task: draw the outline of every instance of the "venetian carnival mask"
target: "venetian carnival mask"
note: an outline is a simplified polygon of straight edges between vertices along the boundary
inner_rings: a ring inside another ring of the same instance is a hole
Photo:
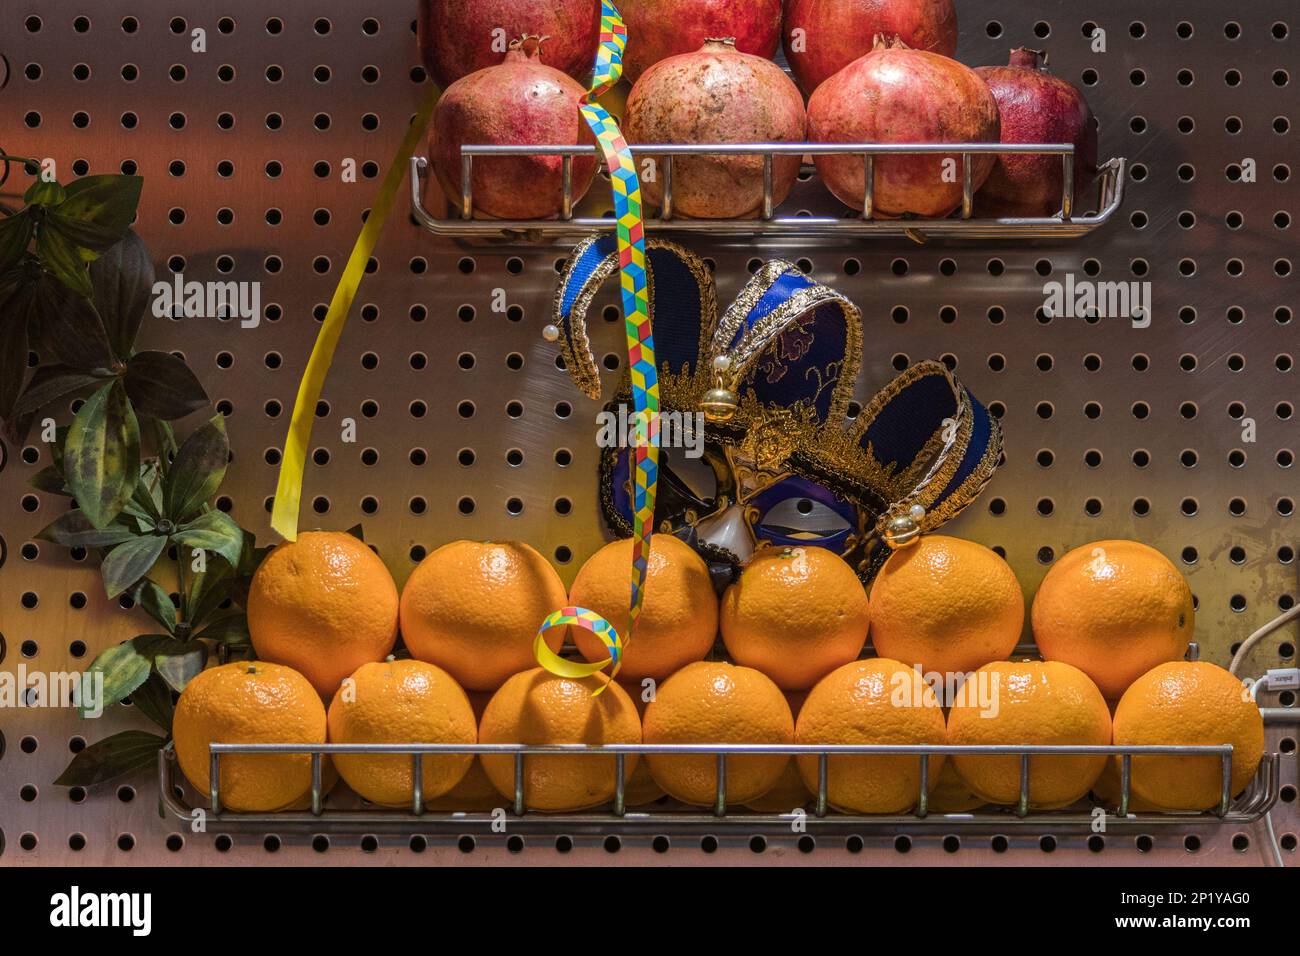
[[[775,260],[760,268],[730,307],[720,315],[713,276],[703,259],[671,241],[648,241],[649,303],[653,319],[663,419],[685,431],[703,419],[703,457],[662,438],[670,430],[662,425],[655,531],[680,536],[706,559],[722,583],[760,545],[821,546],[842,555],[868,584],[891,550],[943,525],[975,499],[1001,461],[1001,431],[986,409],[938,362],[910,366],[850,418],[862,347],[861,313],[847,298],[809,278],[791,263]],[[604,282],[619,269],[614,236],[584,240],[567,261],[556,296],[553,322],[567,370],[586,396],[599,399],[602,388],[587,334],[587,312]],[[632,536],[631,451],[625,446],[603,447],[599,479],[600,500],[606,524],[618,536]],[[631,416],[629,379],[625,373],[607,412]]]

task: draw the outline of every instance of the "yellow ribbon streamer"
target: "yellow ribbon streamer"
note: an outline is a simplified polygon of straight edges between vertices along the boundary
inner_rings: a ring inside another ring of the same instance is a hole
[[[288,541],[296,541],[306,458],[316,407],[331,366],[335,351],[366,268],[391,211],[396,196],[408,173],[409,163],[427,127],[440,93],[438,87],[431,86],[392,161],[338,283],[300,383],[283,450],[271,522],[272,528]]]

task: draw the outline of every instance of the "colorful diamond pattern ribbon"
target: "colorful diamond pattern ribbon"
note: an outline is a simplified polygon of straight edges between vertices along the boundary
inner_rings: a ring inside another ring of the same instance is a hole
[[[648,296],[647,258],[641,192],[633,156],[614,118],[596,100],[615,85],[622,75],[622,59],[628,32],[615,5],[607,0],[602,0],[600,45],[590,87],[579,108],[596,138],[609,169],[614,201],[624,316],[632,394],[638,425],[634,459],[634,528],[630,599],[629,632],[626,639],[630,641],[643,603],[651,534],[653,530],[658,470],[658,440],[660,397]],[[596,632],[611,650],[610,660],[583,665],[567,661],[550,652],[541,636],[557,617],[575,609],[562,609],[546,619],[534,644],[539,663],[546,669],[562,676],[586,676],[612,664],[611,678],[617,674],[622,662],[622,641],[609,622],[595,614],[602,629]],[[580,616],[570,623],[585,627],[589,619]]]

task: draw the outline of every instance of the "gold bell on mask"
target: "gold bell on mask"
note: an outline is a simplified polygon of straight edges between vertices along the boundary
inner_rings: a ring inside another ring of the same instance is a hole
[[[905,514],[895,514],[886,516],[880,532],[881,537],[890,548],[896,550],[909,546],[917,541],[921,534],[921,525],[926,513],[924,507],[914,503]]]
[[[726,422],[735,417],[739,407],[739,399],[735,392],[728,387],[727,374],[732,366],[729,356],[719,356],[713,360],[713,368],[715,375],[715,386],[705,393],[700,404],[702,411],[709,422]]]

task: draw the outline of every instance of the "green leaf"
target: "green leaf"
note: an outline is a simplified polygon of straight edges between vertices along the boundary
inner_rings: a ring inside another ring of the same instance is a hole
[[[217,509],[205,513],[174,532],[173,540],[193,550],[202,550],[220,555],[232,567],[238,567],[244,543],[244,531],[232,518]]]
[[[106,556],[101,565],[101,573],[104,581],[107,597],[113,599],[133,587],[151,570],[167,546],[167,538],[161,535],[147,535],[132,538],[114,547]]]
[[[130,695],[133,705],[144,715],[169,734],[172,730],[174,708],[169,683],[156,671],[149,679]]]
[[[211,623],[194,636],[196,640],[212,641],[220,644],[233,645],[245,645],[251,643],[246,616],[243,612],[231,611]]]
[[[164,479],[163,488],[164,514],[174,522],[181,525],[195,517],[216,492],[224,478],[229,458],[229,448],[223,416],[218,414],[192,433],[181,446],[172,465]]]
[[[35,304],[35,283],[20,283],[0,305],[0,419],[10,420],[16,402],[22,391],[27,374],[27,362],[29,350],[29,327]]]
[[[138,482],[131,499],[124,507],[124,511],[132,515],[143,525],[151,528],[162,519],[161,482],[158,463],[152,459],[141,463]]]
[[[197,573],[191,578],[187,604],[189,611],[189,622],[196,629],[200,627],[221,609],[220,605],[231,597],[230,591],[238,570],[223,561],[208,564],[204,571]],[[252,537],[246,531],[244,537]]]
[[[83,221],[65,215],[56,209],[48,213],[45,221],[47,229],[56,231],[78,249],[78,254],[84,263],[92,263],[104,252],[119,242],[125,234],[125,230]]]
[[[148,309],[156,274],[144,243],[134,231],[128,230],[126,236],[90,265],[89,272],[93,289],[93,301],[106,330],[115,355],[123,362],[131,357],[139,329]]]
[[[65,187],[65,198],[56,210],[60,218],[74,221],[83,225],[92,225],[108,232],[117,233],[113,243],[103,246],[102,251],[123,237],[135,218],[143,185],[143,177],[112,174],[83,177]]]
[[[43,267],[52,275],[78,295],[89,298],[93,291],[85,261],[77,244],[46,221],[39,230],[36,245],[36,251]]]
[[[140,581],[132,592],[133,599],[150,617],[166,629],[169,634],[175,634],[177,623],[177,610],[168,593],[152,579],[145,578]]]
[[[116,517],[134,493],[139,478],[139,430],[135,414],[120,383],[115,381],[91,395],[75,417],[69,432],[64,450],[64,471],[70,487],[82,510],[96,527],[104,527]]]
[[[27,251],[34,229],[32,217],[25,212],[11,216],[0,218],[0,274],[17,263]]]
[[[189,681],[204,669],[208,656],[208,646],[200,640],[192,640],[185,643],[174,641],[159,646],[154,656],[154,665],[158,673],[170,688],[178,692],[183,692]]]
[[[156,764],[158,751],[167,743],[165,738],[143,731],[130,730],[120,732],[85,748],[77,754],[54,784],[66,787],[90,787],[109,782]]]
[[[82,372],[111,369],[116,362],[103,323],[89,299],[75,293],[65,284],[43,277],[37,292],[35,312],[42,340],[47,348],[65,365]],[[89,278],[86,274],[85,280],[89,289]]]
[[[124,382],[127,393],[138,412],[151,417],[168,421],[181,418],[207,406],[209,399],[199,380],[182,360],[169,353],[158,351],[144,351],[134,355],[127,364]]]
[[[91,386],[103,384],[103,378],[62,365],[39,366],[14,406],[13,415],[18,416],[34,413],[63,397]]]
[[[64,514],[40,531],[35,537],[39,540],[49,541],[65,547],[77,547],[94,548],[113,547],[135,538],[137,534],[130,528],[116,522],[110,524],[101,529],[93,526],[81,510],[73,510]]]
[[[47,180],[42,177],[37,179],[26,191],[23,198],[27,205],[57,206],[66,200],[66,191],[57,181]]]
[[[64,451],[66,447],[67,437],[70,430],[70,425],[58,425],[55,431],[55,441],[49,445],[49,449],[53,463],[57,467],[62,471],[65,463]]]
[[[171,642],[172,638],[166,635],[142,635],[106,649],[97,656],[87,672],[92,675],[103,673],[103,699],[99,703],[101,708],[106,710],[129,695],[147,680],[152,670],[152,659],[157,647],[163,642]],[[86,716],[86,708],[82,707],[82,716]]]
[[[37,472],[29,481],[30,486],[39,491],[64,496],[71,497],[71,491],[67,486],[65,478],[61,468],[56,465],[49,465]]]

